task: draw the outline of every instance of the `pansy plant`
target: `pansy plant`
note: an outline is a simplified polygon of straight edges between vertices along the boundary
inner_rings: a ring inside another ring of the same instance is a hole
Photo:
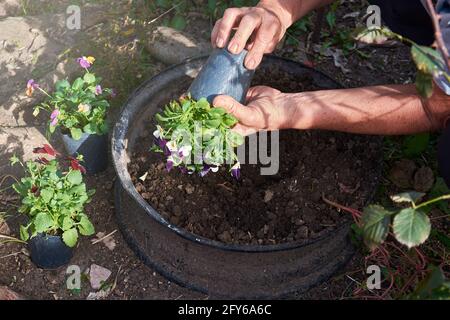
[[[182,98],[178,101],[173,101],[166,105],[162,113],[156,114],[157,128],[153,134],[155,138],[155,144],[152,150],[163,153],[166,157],[166,169],[170,171],[177,166],[184,173],[197,173],[204,176],[210,172],[218,172],[220,165],[228,164],[231,173],[237,180],[240,175],[240,165],[234,149],[244,143],[244,137],[230,129],[238,122],[236,118],[229,114],[222,108],[212,108],[206,99],[194,100],[189,96]]]
[[[68,80],[61,80],[55,83],[55,92],[50,94],[44,90],[32,79],[28,81],[27,85],[26,94],[30,97],[36,89],[47,95],[47,100],[39,105],[35,106],[33,115],[37,116],[41,110],[45,110],[50,113],[49,126],[49,132],[52,134],[59,125],[64,133],[70,133],[71,137],[76,140],[80,139],[83,133],[101,135],[106,134],[108,130],[108,126],[106,118],[108,109],[110,105],[107,98],[116,96],[114,90],[107,88],[102,88],[100,83],[102,79],[89,70],[94,63],[95,57],[84,57],[77,58],[77,62],[85,71],[84,76],[76,78],[71,84]]]
[[[28,219],[26,224],[20,226],[20,238],[25,241],[41,233],[52,235],[60,235],[67,246],[71,247],[75,246],[79,234],[88,236],[94,234],[94,228],[84,210],[85,204],[89,202],[95,190],[87,190],[82,174],[86,171],[80,162],[83,158],[63,158],[50,146],[46,144],[42,147],[36,148],[32,151],[37,155],[36,159],[22,163],[15,155],[11,159],[11,165],[19,164],[25,169],[25,175],[21,180],[14,184],[13,189],[21,196],[21,205],[18,212],[26,215]]]

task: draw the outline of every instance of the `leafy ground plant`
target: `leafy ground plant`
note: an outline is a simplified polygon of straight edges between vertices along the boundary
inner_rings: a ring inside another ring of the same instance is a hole
[[[222,108],[212,108],[206,99],[194,100],[189,97],[182,97],[179,101],[172,101],[165,107],[162,113],[156,114],[156,118],[158,122],[157,129],[154,133],[155,145],[151,150],[164,153],[167,158],[166,168],[169,172],[174,167],[179,167],[181,171],[190,174],[197,172],[202,176],[206,175],[210,171],[217,172],[222,164],[229,164],[231,174],[238,180],[240,173],[240,165],[234,149],[244,143],[244,138],[230,129],[238,122],[236,118],[229,114]]]
[[[115,94],[113,89],[103,88],[100,83],[102,79],[89,71],[95,61],[95,57],[83,57],[77,58],[77,63],[85,70],[85,74],[81,77],[76,78],[71,84],[68,80],[58,81],[55,86],[55,92],[50,94],[44,90],[32,79],[27,82],[27,95],[30,97],[37,88],[49,98],[45,102],[35,106],[33,115],[37,116],[41,110],[45,110],[50,113],[50,117],[48,129],[50,133],[54,132],[58,126],[61,126],[63,133],[70,133],[72,138],[76,140],[80,139],[83,133],[103,135],[107,133],[108,129],[108,124],[106,119],[107,111],[110,106],[108,101],[108,97],[114,97]]]
[[[72,247],[76,245],[79,234],[88,236],[94,234],[95,230],[84,210],[85,204],[89,202],[95,190],[87,190],[82,174],[85,170],[79,162],[81,158],[76,159],[71,157],[63,160],[69,164],[64,171],[60,165],[59,155],[49,144],[42,147],[35,148],[33,152],[40,155],[37,159],[22,163],[15,155],[11,159],[11,165],[19,164],[25,169],[25,176],[13,185],[13,189],[20,195],[22,204],[19,208],[19,212],[26,215],[28,219],[27,225],[20,225],[20,237],[24,242],[40,233],[52,235],[61,235],[64,242],[67,246]]]

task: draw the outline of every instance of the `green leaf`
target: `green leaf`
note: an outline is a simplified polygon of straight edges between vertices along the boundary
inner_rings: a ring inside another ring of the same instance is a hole
[[[55,83],[55,87],[56,91],[61,91],[66,89],[70,87],[70,83],[66,80],[60,80]]]
[[[417,286],[413,293],[408,298],[415,299],[433,299],[438,298],[434,296],[433,291],[434,291],[444,285],[445,281],[445,276],[443,272],[440,268],[435,266],[431,266],[427,275]]]
[[[216,107],[212,108],[209,112],[209,114],[210,114],[214,117],[221,117],[226,114],[226,110],[220,107]]]
[[[228,114],[224,116],[223,121],[224,125],[230,128],[232,128],[236,123],[237,125],[238,121],[234,116]]]
[[[419,210],[417,210],[410,208],[401,210],[394,218],[393,227],[394,234],[397,240],[401,243],[405,245],[409,248],[419,245],[426,241],[430,234],[431,228],[430,220],[428,216]]]
[[[40,108],[39,107],[35,107],[33,111],[33,116],[36,117],[38,116],[40,112]]]
[[[186,20],[183,16],[179,15],[175,15],[170,22],[170,26],[175,29],[179,30],[183,30],[185,29],[187,24]]]
[[[429,197],[433,199],[433,198],[437,198],[441,196],[446,194],[450,194],[450,190],[442,177],[438,177],[434,185],[429,194]],[[441,201],[433,204],[432,203],[432,207],[436,206],[443,212],[447,214],[450,214],[450,212],[449,201]]]
[[[97,131],[97,126],[95,124],[91,123],[88,124],[83,127],[83,132],[90,134],[95,134]]]
[[[421,72],[435,76],[439,76],[441,74],[446,72],[443,59],[439,51],[429,47],[417,45],[413,44],[411,48],[411,53],[414,61],[417,67]]]
[[[380,244],[384,242],[388,234],[390,221],[391,221],[391,212],[386,210],[384,207],[377,205],[370,205],[364,209],[362,217],[362,221],[363,225],[362,229],[364,241],[370,249],[374,249]]]
[[[81,184],[83,179],[82,176],[81,172],[78,170],[71,170],[67,175],[67,180],[73,185],[77,185]]]
[[[244,137],[240,134],[233,131],[230,131],[228,135],[228,140],[233,148],[242,145],[244,142]]]
[[[221,120],[219,119],[212,119],[210,120],[206,120],[205,122],[205,126],[208,128],[212,128],[214,129],[219,127],[221,123]]]
[[[95,231],[95,229],[93,225],[86,216],[83,215],[80,220],[78,227],[79,232],[83,235],[88,236],[92,235]]]
[[[70,247],[74,247],[75,246],[78,239],[78,233],[76,229],[77,228],[71,228],[71,229],[64,231],[62,235],[62,238],[65,244]]]
[[[20,236],[21,240],[26,241],[29,239],[29,235],[28,231],[26,227],[22,225],[20,225]]]
[[[421,71],[418,71],[416,75],[416,80],[415,82],[417,90],[422,97],[427,98],[431,97],[431,96],[433,92],[433,78],[432,76]]]
[[[14,155],[10,158],[10,162],[11,166],[12,166],[20,162],[19,158],[15,155]]]
[[[43,232],[45,232],[53,226],[53,222],[52,218],[49,213],[43,212],[41,212],[37,214],[35,218],[34,223],[35,228],[38,233]]]
[[[95,83],[96,79],[95,75],[91,73],[86,73],[83,78],[85,83],[91,84]]]
[[[62,226],[62,230],[64,231],[68,230],[72,228],[74,224],[73,219],[69,216],[65,216],[63,220]]]
[[[46,189],[41,190],[40,194],[45,203],[49,203],[52,198],[54,193],[53,189],[49,188],[44,188]]]
[[[83,133],[81,129],[77,128],[70,128],[71,136],[74,140],[79,140],[81,137]]]
[[[82,78],[78,78],[73,82],[72,87],[72,88],[74,91],[78,91],[81,90],[84,84],[84,80]]]
[[[407,202],[416,204],[419,200],[423,198],[426,194],[424,193],[413,191],[408,191],[410,192],[399,193],[401,194],[393,195],[391,198],[393,202],[400,203]]]
[[[413,158],[418,156],[422,154],[428,147],[430,139],[430,134],[428,133],[421,133],[419,134],[411,135],[406,137],[403,143],[403,153],[406,157]]]

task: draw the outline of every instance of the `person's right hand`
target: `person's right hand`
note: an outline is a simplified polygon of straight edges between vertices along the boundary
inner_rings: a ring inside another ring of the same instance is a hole
[[[245,66],[249,69],[255,69],[261,62],[264,54],[273,52],[277,45],[283,37],[290,23],[279,13],[274,10],[259,6],[261,7],[239,8],[230,8],[226,10],[223,17],[217,21],[212,33],[211,39],[213,47],[224,48],[228,41],[234,28],[238,29],[228,45],[228,49],[231,53],[236,54],[240,53],[245,47],[249,52],[245,60]]]

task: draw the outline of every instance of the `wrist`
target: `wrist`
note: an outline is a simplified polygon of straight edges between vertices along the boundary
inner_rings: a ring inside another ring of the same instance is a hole
[[[314,102],[314,99],[311,99],[309,92],[301,92],[303,93],[288,94],[284,94],[283,101],[283,106],[287,111],[288,116],[286,122],[286,128],[292,129],[303,130],[309,130],[317,128],[318,124],[317,123],[317,109]]]
[[[274,1],[272,0],[261,0],[256,6],[269,11],[273,13],[279,20],[285,31],[295,22],[295,12],[294,8],[297,1],[295,0],[293,1],[289,0],[285,1],[279,0]],[[283,2],[283,4],[280,3]]]

